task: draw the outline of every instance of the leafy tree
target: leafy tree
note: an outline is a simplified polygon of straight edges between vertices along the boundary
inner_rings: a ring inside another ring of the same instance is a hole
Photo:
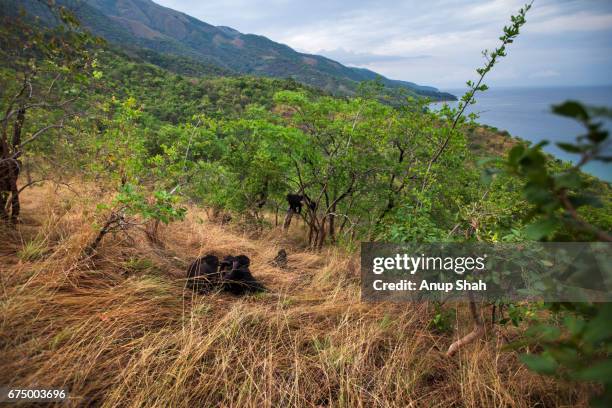
[[[353,197],[367,191],[376,173],[385,169],[378,167],[381,163],[381,143],[374,126],[384,115],[386,108],[375,101],[358,98],[347,101],[326,97],[310,101],[304,94],[291,92],[281,92],[276,95],[276,101],[286,109],[284,116],[291,127],[299,129],[302,134],[302,143],[297,150],[290,146],[288,154],[294,166],[295,176],[291,181],[297,191],[306,195],[308,203],[306,220],[309,226],[309,241],[312,246],[320,249],[324,244],[328,236],[334,240],[336,230],[336,219],[341,213],[345,218],[351,215],[338,210],[346,208]]]
[[[153,242],[158,242],[157,231],[160,222],[166,224],[173,221],[183,219],[186,211],[180,204],[180,198],[176,193],[176,188],[169,191],[168,184],[172,179],[156,179],[160,174],[152,163],[145,146],[147,134],[138,121],[142,118],[142,109],[133,97],[122,101],[113,98],[100,106],[105,115],[96,119],[96,124],[86,137],[81,139],[71,148],[81,158],[80,173],[85,179],[94,180],[100,189],[113,196],[110,204],[100,204],[97,208],[102,218],[96,238],[85,250],[88,255],[93,253],[108,233],[127,232],[130,228],[148,225],[147,234]]]
[[[96,75],[94,57],[87,48],[96,41],[89,35],[81,30],[78,22],[67,9],[48,3],[48,10],[58,22],[54,26],[47,27],[36,24],[24,13],[16,17],[7,15],[3,16],[0,31],[0,57],[9,69],[2,71],[0,93],[0,108],[3,113],[0,117],[1,134],[0,139],[0,207],[4,216],[8,191],[12,196],[11,220],[16,223],[20,209],[17,181],[26,152],[32,143],[46,136],[54,129],[61,129],[67,121],[76,114],[74,107],[83,87],[89,82],[90,74]]]

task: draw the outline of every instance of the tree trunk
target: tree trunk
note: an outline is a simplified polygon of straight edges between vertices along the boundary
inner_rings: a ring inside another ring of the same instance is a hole
[[[14,152],[20,150],[21,140],[21,134],[23,126],[25,119],[25,110],[21,108],[18,112],[16,120],[14,123],[14,130],[12,143],[12,147],[14,150]]]
[[[330,240],[332,243],[336,243],[335,228],[335,220],[336,216],[335,215],[336,209],[336,205],[334,204],[331,209],[331,214],[329,214],[329,234]]]
[[[318,230],[316,226],[314,221],[309,222],[309,232],[308,243],[310,247],[314,247],[316,241],[318,237]]]
[[[9,217],[7,212],[6,211],[6,207],[8,200],[8,193],[3,191],[0,191],[0,220],[3,221],[7,221]]]
[[[289,229],[294,212],[290,207],[287,211],[284,222],[283,227],[284,231],[286,231]]]
[[[351,234],[350,243],[351,241],[351,243],[355,241],[356,236],[357,232],[357,229],[355,228],[353,228]]]
[[[20,212],[19,191],[17,185],[17,180],[20,172],[19,163],[15,158],[4,158],[0,158],[0,192],[2,192],[2,212],[0,214],[4,220],[9,218],[5,208],[8,198],[9,193],[11,197],[11,211],[10,220],[13,224],[17,223],[18,217]]]
[[[20,212],[19,192],[17,187],[16,178],[13,181],[11,188],[11,223],[15,224],[17,223]]]
[[[321,250],[325,242],[326,236],[326,218],[325,216],[322,220],[320,229],[319,230],[319,234],[317,237],[315,248],[319,251]]]
[[[160,222],[157,218],[156,220],[150,220],[147,224],[145,232],[147,237],[151,243],[152,243],[159,246],[163,246],[163,244],[159,237],[158,233]]]

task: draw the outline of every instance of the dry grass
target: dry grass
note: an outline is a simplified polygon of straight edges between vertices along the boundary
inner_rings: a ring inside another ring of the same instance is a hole
[[[207,222],[204,212],[192,208],[186,221],[162,228],[163,248],[149,243],[141,232],[133,232],[131,238],[107,236],[97,258],[89,262],[78,261],[81,252],[93,236],[93,207],[102,198],[83,190],[80,196],[42,186],[23,194],[24,222],[16,231],[0,230],[1,323],[0,330],[0,384],[24,387],[67,387],[75,406],[183,407],[202,406],[248,407],[287,406],[405,407],[412,406],[520,407],[585,405],[586,391],[533,374],[521,366],[513,353],[499,351],[499,337],[491,336],[465,348],[450,360],[443,353],[453,339],[452,335],[438,335],[427,328],[434,308],[427,304],[369,304],[360,302],[357,260],[333,248],[321,254],[302,251],[299,242],[284,241],[278,231],[268,231],[258,238]],[[241,299],[222,294],[194,296],[184,289],[183,271],[191,259],[204,253],[244,253],[252,258],[252,272],[271,289],[271,293]],[[281,246],[288,249],[291,270],[279,270],[268,264]],[[471,330],[467,321],[459,332]],[[459,320],[465,317],[465,310],[458,311]]]

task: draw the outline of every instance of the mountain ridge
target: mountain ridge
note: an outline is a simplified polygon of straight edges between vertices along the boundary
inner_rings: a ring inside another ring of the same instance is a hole
[[[356,93],[359,82],[378,79],[388,88],[388,93],[399,94],[403,91],[409,95],[427,97],[433,100],[456,100],[455,96],[430,86],[422,86],[406,81],[388,79],[368,69],[347,66],[321,55],[301,53],[284,44],[275,42],[262,35],[242,33],[232,27],[211,25],[187,14],[158,4],[150,0],[57,0],[58,4],[65,6],[73,11],[87,29],[113,43],[123,46],[136,46],[181,57],[187,57],[202,63],[215,65],[222,69],[240,74],[280,78],[292,78],[301,83],[319,88],[330,93],[343,96],[350,96]],[[32,0],[16,2],[29,10],[37,11],[36,2]]]

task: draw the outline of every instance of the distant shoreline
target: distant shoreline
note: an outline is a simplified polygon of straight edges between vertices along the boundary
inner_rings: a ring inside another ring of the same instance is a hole
[[[486,91],[476,93],[476,100],[481,95],[491,91],[495,92],[498,91],[515,91],[538,90],[556,90],[599,89],[612,88],[612,82],[611,84],[595,85],[564,85],[554,86],[548,85],[526,86],[523,85],[519,86],[497,86],[491,87]],[[453,87],[451,88],[437,88],[439,92],[443,93],[458,94],[464,94],[469,88],[457,87]]]
[[[545,146],[544,151],[563,161],[572,162],[577,159],[577,155],[568,153],[557,147],[556,142],[574,142],[577,135],[584,134],[584,128],[573,120],[554,115],[551,110],[552,105],[561,103],[567,100],[578,100],[588,105],[612,107],[612,85],[608,86],[575,86],[553,87],[517,87],[507,88],[497,87],[476,94],[476,104],[468,107],[466,113],[475,113],[479,114],[478,123],[507,132],[514,137],[533,143],[537,143],[543,140],[549,140],[549,145]],[[597,177],[607,182],[612,182],[612,171],[602,162],[593,162],[586,165],[584,171]],[[429,104],[430,109],[436,109],[445,103],[455,107],[458,102],[450,101],[434,101]],[[605,128],[612,131],[612,121],[602,119]],[[612,149],[606,153],[612,154]]]

